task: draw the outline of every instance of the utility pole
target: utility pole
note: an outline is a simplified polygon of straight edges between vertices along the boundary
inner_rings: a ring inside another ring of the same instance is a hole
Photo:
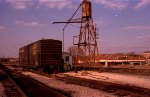
[[[64,36],[65,30],[69,23],[81,23],[83,21],[72,21],[73,18],[79,9],[81,5],[82,4],[80,4],[76,11],[74,13],[71,17],[67,22],[53,22],[53,24],[63,23],[67,23],[66,24],[63,29],[63,49],[62,47],[64,53]]]
[[[150,51],[148,51],[148,65],[150,65]]]

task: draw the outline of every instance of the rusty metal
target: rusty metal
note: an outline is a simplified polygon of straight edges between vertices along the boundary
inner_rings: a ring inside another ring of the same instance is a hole
[[[80,64],[81,66],[81,64],[85,67],[87,67],[88,65],[89,68],[93,65],[95,64],[95,55],[98,55],[97,39],[97,36],[96,27],[93,21],[92,16],[92,3],[88,0],[83,0],[82,2],[77,9],[70,19],[66,22],[53,22],[56,23],[67,23],[63,29],[63,52],[64,50],[64,31],[68,24],[71,23],[78,23],[82,24],[80,26],[80,31],[78,36],[74,36],[73,38],[73,42],[74,46],[77,46],[74,48],[77,48],[75,56],[73,56],[73,57],[75,61],[74,60],[75,67],[76,69],[76,65]],[[82,11],[81,20],[80,20],[81,22],[72,21],[73,19],[73,18],[81,6],[82,6]],[[77,42],[75,42],[75,39],[77,39]]]
[[[43,39],[45,40],[40,40],[30,44],[21,48],[20,47],[19,54],[20,66],[31,67],[36,68],[38,67],[49,68],[49,66],[53,67],[58,65],[62,65],[62,41],[50,39]]]
[[[85,23],[82,21],[70,21],[66,22],[53,22],[53,24],[60,23]]]
[[[95,26],[93,21],[91,12],[91,8],[88,8],[91,7],[91,2],[87,0],[83,0],[82,4],[82,8],[86,8],[84,9],[82,9],[82,20],[80,20],[85,22],[80,24],[80,30],[79,35],[74,37],[74,38],[78,38],[78,40],[76,44],[74,39],[73,42],[74,42],[73,44],[78,47],[76,59],[77,61],[75,65],[75,69],[77,65],[82,65],[84,68],[87,67],[91,68],[94,64],[95,66],[95,55],[99,55],[98,54],[97,39],[96,41],[97,37],[96,26]],[[85,14],[88,12],[90,14]],[[87,5],[88,7],[86,7]]]
[[[91,2],[87,0],[83,0],[82,5],[82,18],[88,18],[86,19],[91,18],[92,18],[92,9]]]

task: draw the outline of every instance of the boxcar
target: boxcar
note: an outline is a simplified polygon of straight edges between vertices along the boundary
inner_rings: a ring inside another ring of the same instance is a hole
[[[40,68],[45,72],[51,73],[56,72],[60,70],[62,70],[62,41],[50,39],[43,39],[45,40],[40,40],[23,47],[19,49],[19,60],[20,66],[34,68]]]

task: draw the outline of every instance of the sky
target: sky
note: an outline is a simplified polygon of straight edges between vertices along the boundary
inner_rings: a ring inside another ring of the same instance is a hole
[[[82,0],[0,0],[0,57],[19,57],[18,52],[19,54],[19,48],[36,41],[42,39],[51,39],[62,40],[62,30],[66,24],[51,24],[54,22],[65,21],[69,20],[69,19],[78,7]],[[145,51],[150,51],[150,0],[90,0],[92,3],[92,16],[97,28],[98,36],[97,42],[98,42],[99,53],[122,53],[135,52],[139,54]],[[80,24],[69,24],[65,30],[65,51],[67,51],[68,47],[73,46],[73,36],[78,35],[79,31]],[[75,16],[74,19],[81,18],[81,7]]]

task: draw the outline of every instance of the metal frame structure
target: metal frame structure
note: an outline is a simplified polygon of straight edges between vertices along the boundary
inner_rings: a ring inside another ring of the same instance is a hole
[[[75,45],[77,49],[76,53],[76,57],[74,57],[75,69],[76,72],[76,67],[77,65],[81,65],[85,67],[83,68],[89,67],[89,68],[93,65],[95,64],[95,56],[98,55],[97,39],[96,27],[93,21],[92,16],[92,9],[91,2],[88,0],[83,0],[81,4],[80,4],[78,8],[69,20],[68,22],[53,22],[56,23],[67,23],[65,27],[63,29],[63,51],[64,49],[64,30],[69,23],[82,23],[80,25],[80,30],[79,35],[75,36],[74,36],[73,41],[74,47]],[[74,16],[81,6],[82,6],[82,17],[80,21],[74,21],[72,22],[72,20]],[[76,41],[75,42],[75,37],[78,40]]]
[[[85,69],[87,67],[91,68],[92,65],[95,65],[95,56],[99,54],[98,53],[97,40],[96,41],[97,37],[96,28],[95,26],[92,18],[82,18],[82,21],[84,21],[84,23],[81,23],[80,30],[80,32],[78,36],[74,36],[74,41],[76,37],[77,39],[78,37],[78,41],[79,42],[75,43],[75,40],[73,44],[76,46],[77,46],[78,50],[77,48],[77,53],[76,60],[79,62],[75,62],[75,67],[76,69],[76,65],[83,65]]]

